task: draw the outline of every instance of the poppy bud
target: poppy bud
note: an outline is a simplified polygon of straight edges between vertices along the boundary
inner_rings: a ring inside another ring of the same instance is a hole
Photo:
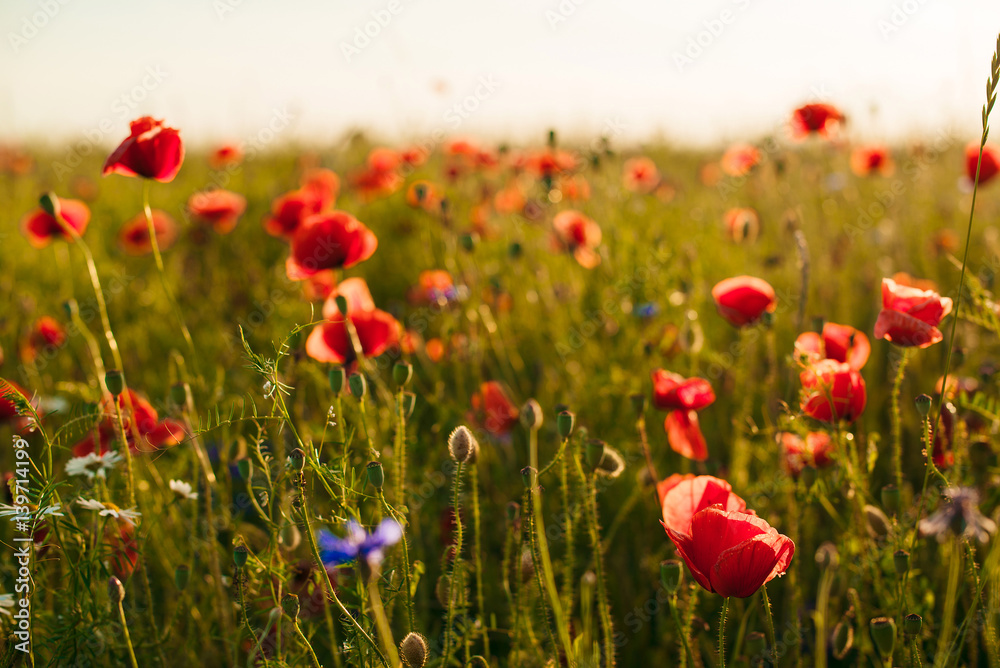
[[[449,452],[454,461],[461,463],[465,463],[474,459],[479,446],[477,441],[469,429],[463,425],[458,427],[449,435],[448,444]]]
[[[328,373],[328,379],[331,390],[336,397],[341,393],[345,379],[345,372],[342,366],[333,366]]]
[[[893,561],[895,570],[897,577],[901,579],[908,571],[909,567],[909,561],[910,553],[904,550],[897,550],[893,556]]]
[[[832,635],[832,646],[835,659],[842,660],[853,647],[854,635],[853,627],[849,619],[845,617],[840,620],[833,630]]]
[[[864,512],[866,518],[868,531],[874,537],[881,537],[889,534],[891,527],[891,522],[887,516],[878,508],[872,505],[865,505]]]
[[[340,314],[348,314],[348,303],[346,298],[343,294],[338,294],[335,298],[335,303],[337,307]]]
[[[572,432],[575,425],[575,415],[571,412],[567,410],[564,410],[557,415],[557,426],[560,436],[564,439],[568,439]]]
[[[242,570],[248,559],[248,548],[243,543],[234,548],[233,555],[234,560],[237,570]]]
[[[381,490],[384,484],[384,471],[381,462],[373,461],[368,463],[366,471],[367,473],[367,480],[376,490]]]
[[[461,235],[459,239],[461,247],[467,252],[472,252],[475,248],[477,240],[477,236],[471,233],[466,233]]]
[[[597,439],[592,439],[587,442],[585,449],[585,461],[592,471],[596,470],[601,464],[605,454],[605,443]]]
[[[522,481],[525,487],[530,490],[535,487],[537,480],[537,470],[534,468],[529,466],[523,468],[521,471]]]
[[[625,470],[625,462],[623,456],[615,449],[605,444],[602,458],[599,465],[595,471],[595,473],[607,478],[615,479]]]
[[[837,548],[833,543],[828,541],[820,545],[815,554],[815,560],[818,565],[825,568],[836,568],[839,564],[839,554]]]
[[[767,328],[773,327],[775,319],[774,313],[769,311],[765,311],[761,316],[760,322]]]
[[[403,394],[402,400],[404,416],[408,419],[413,413],[415,405],[415,394],[408,392]]]
[[[189,393],[189,386],[185,383],[176,383],[171,386],[170,391],[170,398],[174,405],[178,407],[186,406]]]
[[[467,668],[490,668],[488,663],[484,657],[480,655],[475,655],[477,656],[473,656],[467,665]]]
[[[508,522],[512,523],[518,520],[520,516],[520,505],[516,502],[511,501],[507,504],[506,509],[506,515]]]
[[[175,585],[179,591],[184,591],[188,584],[190,576],[190,569],[188,565],[184,564],[180,564],[175,569]]]
[[[660,577],[663,587],[671,594],[676,594],[679,589],[683,579],[683,570],[680,560],[673,559],[660,562]]]
[[[413,369],[412,365],[406,362],[397,362],[393,368],[393,379],[397,387],[405,387],[409,382],[412,376]]]
[[[887,659],[891,657],[893,653],[896,637],[896,630],[895,623],[891,618],[885,617],[879,617],[871,619],[870,624],[871,637],[880,655],[883,659]]]
[[[281,607],[285,614],[293,620],[297,620],[300,610],[300,603],[297,594],[287,593],[281,598]]]
[[[918,614],[912,613],[905,616],[904,621],[904,630],[908,635],[915,636],[920,634],[922,626],[922,617]]]
[[[543,414],[540,406],[535,399],[529,399],[522,408],[520,414],[522,425],[527,429],[532,430],[536,430],[540,428],[543,422]]]
[[[764,657],[767,651],[767,644],[765,635],[761,632],[755,631],[748,634],[746,638],[746,646],[748,655],[751,659],[756,658]]]
[[[289,458],[292,466],[296,471],[302,471],[304,467],[305,456],[303,450],[300,448],[296,448],[290,452]]]
[[[124,392],[124,379],[121,371],[113,369],[107,371],[105,375],[105,383],[109,392],[116,398]]]
[[[921,417],[927,417],[931,406],[932,400],[930,396],[926,394],[922,394],[916,397],[915,402],[917,410]]]
[[[60,214],[60,203],[58,197],[52,192],[47,192],[40,196],[39,200],[39,204],[42,209],[52,217],[58,218]]]
[[[118,605],[124,599],[125,593],[122,583],[117,577],[111,576],[108,581],[108,592],[110,600],[113,604]]]
[[[237,469],[240,476],[243,480],[248,481],[251,479],[253,472],[253,465],[251,460],[247,458],[242,458],[237,461]]]
[[[400,657],[407,668],[421,668],[425,665],[428,655],[428,650],[426,641],[422,635],[411,631],[400,643],[399,650]]]
[[[521,256],[523,251],[523,246],[518,242],[512,242],[508,247],[508,256],[513,259],[515,259]]]
[[[638,417],[644,415],[646,406],[647,399],[645,394],[637,393],[631,395],[630,399],[633,409]]]
[[[446,608],[449,606],[451,581],[450,575],[446,574],[439,575],[435,588],[435,595],[439,603]]]
[[[898,514],[901,500],[900,491],[894,484],[886,484],[881,491],[881,500],[883,508],[889,513],[894,516]]]
[[[367,391],[367,382],[363,374],[358,373],[354,373],[348,379],[348,383],[351,394],[357,399],[360,399],[364,397]]]

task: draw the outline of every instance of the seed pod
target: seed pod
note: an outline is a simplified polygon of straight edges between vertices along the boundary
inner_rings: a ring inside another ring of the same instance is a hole
[[[585,460],[591,471],[595,471],[601,464],[605,455],[605,443],[597,439],[592,439],[587,442],[585,449]]]
[[[537,470],[534,468],[529,466],[523,468],[521,471],[522,481],[526,489],[533,489],[537,482]]]
[[[918,614],[912,613],[905,616],[904,621],[904,630],[908,635],[917,636],[920,634],[922,626],[922,617]]]
[[[289,457],[293,470],[300,471],[304,469],[305,456],[303,450],[300,448],[296,448],[291,451]]]
[[[877,617],[870,620],[870,628],[872,639],[880,655],[884,659],[890,659],[893,653],[896,637],[896,628],[895,623],[890,617]]]
[[[909,561],[910,553],[904,550],[897,550],[892,557],[897,578],[902,579],[908,571],[909,567]]]
[[[402,660],[407,668],[421,668],[425,665],[428,655],[428,649],[425,638],[421,635],[411,631],[401,642],[399,646],[399,653]]]
[[[562,410],[557,417],[557,426],[559,434],[563,439],[567,439],[571,435],[575,425],[575,414],[567,410]]]
[[[384,471],[381,462],[373,461],[368,463],[366,470],[368,482],[377,490],[381,490],[384,484]]]
[[[105,377],[105,383],[109,392],[116,398],[124,392],[124,380],[122,372],[120,370],[112,369],[106,372]]]
[[[343,388],[345,380],[345,372],[342,366],[333,366],[328,373],[328,377],[330,388],[334,395],[339,395]]]
[[[235,565],[238,570],[242,570],[248,559],[249,550],[243,543],[234,548],[233,555]]]
[[[932,398],[926,394],[922,394],[916,397],[915,402],[916,408],[921,417],[927,417],[931,408]]]
[[[367,392],[367,382],[363,374],[358,373],[354,373],[348,379],[348,383],[351,394],[357,399],[364,397]]]
[[[543,422],[543,415],[541,407],[535,399],[529,399],[524,405],[521,410],[520,415],[523,426],[527,429],[539,429]]]

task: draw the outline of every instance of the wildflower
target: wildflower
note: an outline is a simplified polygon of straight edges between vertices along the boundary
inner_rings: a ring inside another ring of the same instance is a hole
[[[349,213],[335,210],[325,213],[315,214],[304,219],[296,229],[291,239],[291,252],[286,265],[286,270],[291,280],[302,280],[325,269],[348,268],[371,257],[378,246],[378,240],[373,232]]]
[[[723,217],[723,221],[728,237],[733,241],[737,243],[747,242],[752,244],[756,239],[760,230],[760,219],[756,211],[751,208],[733,208],[726,211]]]
[[[309,356],[321,362],[347,364],[357,359],[357,353],[348,326],[349,322],[365,357],[376,357],[398,343],[402,327],[391,314],[376,308],[366,282],[359,277],[343,280],[330,295],[324,305],[323,314],[327,321],[317,326],[311,331],[306,343],[306,351]],[[346,303],[346,314],[340,312],[338,297]]]
[[[487,431],[495,435],[500,436],[507,434],[518,421],[519,411],[509,398],[507,393],[501,384],[496,381],[487,381],[481,385],[478,392],[474,394],[471,401],[473,410],[476,414],[479,422]]]
[[[383,552],[385,548],[398,542],[402,537],[403,531],[399,523],[392,519],[386,517],[372,533],[366,533],[360,525],[353,521],[347,521],[347,535],[343,538],[337,537],[327,530],[320,530],[318,536],[320,556],[325,566],[339,566],[350,562],[358,558],[364,558],[369,565],[380,565],[383,559]]]
[[[209,225],[218,234],[228,234],[234,229],[240,217],[246,209],[246,199],[242,195],[221,189],[214,189],[193,194],[188,200],[187,207],[195,221]]]
[[[117,451],[109,451],[101,455],[91,452],[82,456],[74,457],[67,463],[65,469],[68,476],[86,476],[89,482],[96,478],[106,479],[106,473],[115,467],[123,458]]]
[[[105,503],[92,499],[85,499],[81,498],[77,500],[78,505],[90,510],[98,511],[99,516],[106,516],[125,521],[130,524],[134,524],[135,520],[139,519],[141,515],[135,508],[123,509],[112,503]]]
[[[801,408],[804,413],[815,419],[830,423],[842,420],[852,422],[863,412],[866,402],[866,386],[863,378],[857,370],[851,368],[848,364],[829,359],[825,359],[811,366],[800,374],[803,391],[801,402]]]
[[[291,239],[304,219],[310,216],[321,212],[323,208],[323,199],[315,190],[302,188],[281,195],[272,202],[271,214],[264,222],[265,231],[270,235],[287,239]]]
[[[795,546],[791,539],[779,533],[764,520],[753,514],[739,510],[727,511],[719,503],[699,511],[691,518],[690,534],[665,527],[668,535],[698,583],[707,590],[725,597],[735,596],[743,599],[751,596],[763,585],[786,571],[793,557]]]
[[[851,169],[859,177],[869,176],[876,173],[885,176],[891,176],[894,170],[894,165],[889,155],[888,149],[883,146],[876,145],[856,148],[851,155]]]
[[[947,500],[934,514],[920,521],[919,530],[922,536],[935,536],[941,541],[949,529],[954,533],[970,539],[974,538],[981,543],[986,543],[989,539],[989,535],[996,532],[996,525],[994,521],[982,515],[978,509],[979,493],[972,487],[947,487],[942,494]]]
[[[755,147],[749,144],[737,143],[729,147],[724,153],[720,161],[722,171],[731,176],[737,177],[746,175],[754,167],[759,164],[761,157],[760,151]]]
[[[937,292],[901,285],[889,278],[882,278],[882,295],[883,307],[875,324],[874,335],[900,346],[926,348],[942,340],[943,336],[938,327],[942,319],[950,313],[953,303],[950,298],[942,297]]]
[[[991,146],[984,146],[983,149],[981,166],[979,164],[979,181],[980,185],[984,184],[995,177],[1000,171],[1000,151]],[[975,181],[977,166],[979,163],[979,144],[973,143],[966,147],[965,161],[966,173],[969,182]]]
[[[835,443],[826,432],[809,432],[804,439],[794,432],[781,432],[777,438],[784,454],[784,463],[786,470],[795,475],[799,475],[807,465],[816,468],[822,468],[833,463],[831,456]]]
[[[657,485],[657,489],[662,507],[663,525],[667,528],[686,534],[691,534],[692,518],[701,510],[717,504],[725,511],[743,511],[746,507],[745,500],[732,492],[732,486],[726,481],[712,476],[704,475],[699,476],[674,474]]]
[[[719,314],[733,326],[739,327],[756,322],[766,312],[774,312],[776,306],[774,289],[765,281],[759,278],[748,276],[738,276],[723,280],[713,287],[712,292]]]
[[[138,256],[152,253],[152,245],[150,239],[147,219],[144,214],[140,214],[124,224],[119,231],[118,241],[121,248],[130,255]],[[176,223],[168,214],[158,209],[152,209],[153,227],[158,247],[162,251],[172,246],[178,235]]]
[[[56,218],[45,210],[39,207],[25,215],[21,222],[21,230],[31,245],[37,248],[43,248],[54,240],[72,241],[72,236]],[[81,236],[85,233],[91,216],[89,208],[83,201],[71,199],[55,198],[58,208],[59,215],[65,223]]]
[[[325,210],[331,208],[336,201],[340,190],[340,177],[332,170],[321,168],[309,169],[304,173],[300,183],[303,191],[310,193],[316,198],[319,204],[319,210]]]
[[[220,169],[232,165],[238,165],[243,159],[244,155],[240,144],[228,143],[216,147],[209,156],[209,162],[212,169]]]
[[[653,191],[660,182],[660,175],[654,162],[647,157],[637,157],[626,161],[623,167],[623,186],[629,191],[641,194],[647,194]]]
[[[602,236],[600,227],[594,221],[575,210],[565,210],[556,215],[553,221],[554,232],[553,243],[557,250],[564,250],[572,254],[578,263],[585,268],[591,269],[600,264],[601,259],[596,250],[600,244]]]
[[[686,379],[679,375],[658,368],[652,372],[653,385],[653,403],[658,409],[670,411],[664,420],[664,429],[668,436],[668,441],[675,452],[695,461],[704,461],[708,455],[707,446],[699,424],[697,412],[712,404],[715,400],[714,391],[707,380],[700,378]]]
[[[28,362],[36,360],[40,352],[47,350],[52,351],[61,347],[66,342],[66,331],[60,322],[49,316],[44,316],[36,320],[21,347],[21,357]]]
[[[183,424],[170,419],[160,420],[158,413],[149,402],[131,389],[128,390],[117,397],[118,408],[122,411],[123,424],[131,450],[141,452],[174,445],[180,443],[185,433]],[[73,456],[83,456],[91,452],[102,454],[109,450],[109,444],[119,435],[115,414],[114,399],[107,395],[101,404],[101,410],[104,416],[96,426],[95,433],[91,433],[72,447]],[[138,443],[133,432],[133,420],[135,429],[139,436]]]
[[[865,334],[851,326],[827,322],[823,327],[822,333],[808,332],[799,335],[794,344],[796,356],[806,363],[813,363],[826,359],[847,363],[852,369],[859,370],[863,368],[869,357],[871,348],[868,338]]]
[[[152,179],[163,182],[171,182],[180,169],[184,154],[184,149],[177,130],[164,126],[163,121],[159,121],[147,116],[130,122],[130,134],[114,152],[107,158],[103,170],[103,176],[114,173]]]
[[[169,480],[169,487],[181,500],[196,500],[198,497],[198,493],[192,491],[192,485],[187,482],[179,480]]]
[[[836,131],[845,119],[844,115],[833,105],[816,103],[805,105],[796,109],[793,113],[790,125],[793,137],[800,140],[811,134],[815,134],[820,137],[827,138]]]

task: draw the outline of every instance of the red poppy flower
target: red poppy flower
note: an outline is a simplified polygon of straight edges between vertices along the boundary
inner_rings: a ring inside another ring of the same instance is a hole
[[[400,152],[400,157],[403,163],[412,166],[419,166],[425,163],[429,153],[429,151],[419,146],[412,146]]]
[[[45,350],[54,350],[59,348],[66,342],[66,331],[62,324],[50,316],[43,316],[36,321],[21,347],[21,356],[24,361],[30,363],[36,360],[40,351]]]
[[[398,168],[402,162],[400,154],[396,151],[383,147],[377,147],[371,150],[367,158],[367,165],[373,170],[382,172],[386,172],[394,170]]]
[[[565,210],[556,215],[553,221],[553,225],[555,232],[554,243],[557,249],[570,252],[579,264],[585,268],[591,269],[597,266],[601,260],[600,255],[594,251],[600,244],[602,235],[600,227],[592,220],[575,210]]]
[[[623,185],[629,191],[641,194],[646,194],[652,192],[661,180],[657,167],[651,159],[644,157],[636,157],[626,161],[623,168]]]
[[[240,217],[246,209],[246,199],[242,195],[221,189],[214,189],[193,194],[188,201],[188,209],[197,222],[209,225],[219,234],[228,234],[234,229]]]
[[[332,170],[321,168],[315,168],[307,171],[303,176],[301,183],[301,188],[317,197],[319,201],[319,211],[331,208],[335,203],[340,190],[340,177]]]
[[[813,133],[825,138],[830,136],[845,119],[844,115],[836,108],[831,105],[818,103],[804,105],[794,111],[791,121],[792,136],[797,139],[801,139]]]
[[[714,286],[712,292],[719,314],[733,326],[740,327],[755,322],[766,312],[772,312],[776,309],[775,292],[771,285],[759,278],[748,276],[738,276],[723,280]]]
[[[244,155],[240,144],[228,143],[219,146],[213,150],[209,157],[209,164],[214,169],[219,169],[231,165],[236,165],[242,162]]]
[[[415,208],[421,208],[429,212],[435,213],[440,210],[441,202],[443,195],[439,188],[434,184],[425,180],[419,180],[412,183],[407,190],[406,199],[408,205]]]
[[[664,427],[670,445],[673,450],[686,458],[696,461],[705,461],[708,456],[707,445],[701,430],[697,412],[693,410],[675,410],[667,414],[664,423]]]
[[[43,248],[56,239],[71,241],[72,237],[64,228],[57,219],[39,207],[32,211],[21,220],[21,230],[34,248]],[[91,214],[89,209],[85,203],[79,200],[58,198],[60,217],[81,236],[85,233]]]
[[[590,199],[591,195],[591,187],[585,178],[580,174],[575,176],[565,176],[560,179],[557,186],[566,200],[571,201],[586,201]]]
[[[562,173],[571,172],[576,168],[577,160],[573,154],[564,150],[547,148],[527,156],[525,163],[526,168],[539,178],[552,178]]]
[[[722,171],[731,176],[737,177],[745,175],[754,167],[760,163],[761,157],[760,151],[752,145],[743,143],[737,143],[729,147],[724,153],[720,161]]]
[[[516,181],[512,181],[509,185],[497,191],[493,200],[494,207],[498,214],[502,215],[522,212],[526,204],[526,199],[523,190]]]
[[[938,291],[938,286],[933,280],[927,279],[919,279],[912,276],[906,272],[896,272],[891,278],[899,285],[929,291]]]
[[[307,189],[303,188],[283,194],[272,202],[271,214],[264,222],[265,231],[272,236],[281,237],[288,239],[292,237],[304,219],[310,216],[321,212],[323,201],[314,189]]]
[[[291,240],[291,253],[286,265],[288,277],[293,280],[302,280],[324,269],[348,268],[371,257],[377,248],[378,240],[374,233],[350,214],[343,211],[336,210],[311,216],[302,221]]]
[[[942,340],[943,336],[938,327],[942,319],[950,313],[953,304],[950,298],[940,296],[937,292],[900,285],[891,279],[883,278],[882,287],[882,295],[883,307],[875,324],[874,335],[900,346],[926,348]]]
[[[451,274],[444,270],[425,270],[420,273],[417,284],[410,291],[410,301],[417,304],[440,303],[445,303],[453,299],[457,295]]]
[[[692,518],[703,509],[719,504],[724,511],[745,511],[746,503],[742,498],[732,492],[732,486],[726,481],[709,475],[694,476],[689,474],[664,490],[659,488],[664,527],[690,536]],[[670,478],[677,478],[676,474]]]
[[[127,581],[134,571],[138,563],[138,544],[135,525],[130,521],[123,519],[115,519],[107,524],[105,531],[105,540],[111,548],[110,559],[111,568],[116,577],[123,582]]]
[[[826,358],[848,363],[851,368],[859,370],[863,368],[870,354],[870,344],[867,336],[854,327],[826,322],[821,335],[815,332],[807,332],[799,335],[794,344],[796,355],[810,364]]]
[[[458,138],[450,140],[445,146],[444,152],[447,156],[472,158],[479,152],[479,147],[475,141],[467,138]]]
[[[728,237],[738,243],[746,242],[753,243],[756,239],[760,230],[760,220],[756,210],[749,208],[732,208],[725,212],[723,219]]]
[[[170,419],[160,420],[156,409],[143,397],[130,388],[118,397],[118,406],[122,413],[123,424],[131,452],[146,452],[179,444],[184,439],[185,431],[183,424]],[[113,399],[106,395],[101,404],[103,417],[94,430],[72,447],[73,456],[84,456],[93,452],[102,455],[109,450],[111,445],[117,437],[118,429]],[[135,436],[136,432],[139,438],[137,443]]]
[[[130,255],[138,256],[150,254],[152,250],[147,220],[144,214],[140,214],[123,225],[119,232],[118,242],[121,248]],[[154,230],[158,246],[161,251],[165,250],[172,246],[177,237],[177,226],[173,219],[164,211],[157,209],[151,210]]]
[[[764,520],[755,515],[737,510],[728,511],[717,505],[703,509],[694,515],[691,522],[691,533],[687,534],[671,529],[665,530],[697,582],[705,589],[725,597],[746,598],[753,595],[760,587],[787,570],[793,557],[795,546],[791,539],[779,533]]]
[[[662,369],[657,369],[652,372],[653,385],[653,403],[659,410],[700,410],[712,404],[716,398],[709,381],[698,377],[686,379],[678,374],[666,371]]]
[[[889,177],[894,171],[894,164],[889,155],[888,149],[883,146],[876,145],[874,146],[858,147],[851,154],[851,168],[856,175],[862,177],[878,174]]]
[[[806,415],[818,420],[830,423],[842,420],[852,422],[863,413],[866,402],[866,388],[864,380],[859,371],[851,368],[848,364],[829,359],[825,359],[809,367],[800,374],[800,379],[803,389],[801,408]]]
[[[496,381],[488,381],[481,384],[479,391],[472,398],[472,406],[477,415],[477,420],[486,430],[495,435],[506,435],[517,422],[519,413],[518,409],[510,400],[502,385]]]
[[[982,163],[979,167],[979,181],[980,185],[987,183],[1000,172],[1000,151],[990,145],[983,147]],[[979,162],[979,145],[974,143],[967,146],[966,151],[966,174],[970,182],[975,180],[977,165]]]
[[[365,281],[360,278],[350,278],[341,282],[331,294],[324,305],[323,315],[329,321],[314,327],[306,342],[306,353],[316,361],[348,364],[358,359],[347,323],[352,323],[364,357],[376,357],[398,342],[402,328],[392,315],[376,308]],[[342,296],[347,302],[346,318],[337,305],[336,296]]]
[[[387,196],[397,191],[403,183],[404,179],[397,172],[368,168],[354,174],[351,178],[351,184],[363,199],[370,200]]]
[[[0,378],[0,423],[16,420],[21,417],[18,412],[15,404],[12,400],[5,397],[14,390],[27,400],[31,400],[31,394],[17,384],[12,381]]]
[[[337,285],[337,276],[335,270],[327,270],[316,273],[302,282],[304,296],[309,301],[325,301],[333,292]]]
[[[783,451],[785,468],[793,475],[798,475],[808,465],[818,469],[831,465],[833,461],[831,457],[835,444],[828,434],[824,432],[809,432],[805,439],[792,432],[782,432],[779,436],[779,441]]]
[[[143,117],[130,123],[130,135],[106,160],[103,170],[103,175],[114,173],[130,176],[138,176],[164,182],[172,181],[180,169],[184,154],[184,148],[177,130],[163,125],[163,121],[157,121],[150,117]]]

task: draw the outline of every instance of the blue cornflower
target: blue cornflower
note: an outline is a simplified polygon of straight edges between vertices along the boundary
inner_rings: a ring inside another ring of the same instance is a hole
[[[357,522],[347,521],[347,534],[343,539],[326,530],[320,530],[318,534],[318,543],[320,550],[320,556],[325,566],[340,566],[360,557],[365,559],[369,565],[381,564],[383,557],[383,549],[398,542],[403,534],[402,527],[393,519],[385,518],[372,534],[367,533]]]
[[[637,305],[634,311],[637,317],[644,318],[650,318],[659,314],[660,310],[658,305],[653,302],[648,302]]]

